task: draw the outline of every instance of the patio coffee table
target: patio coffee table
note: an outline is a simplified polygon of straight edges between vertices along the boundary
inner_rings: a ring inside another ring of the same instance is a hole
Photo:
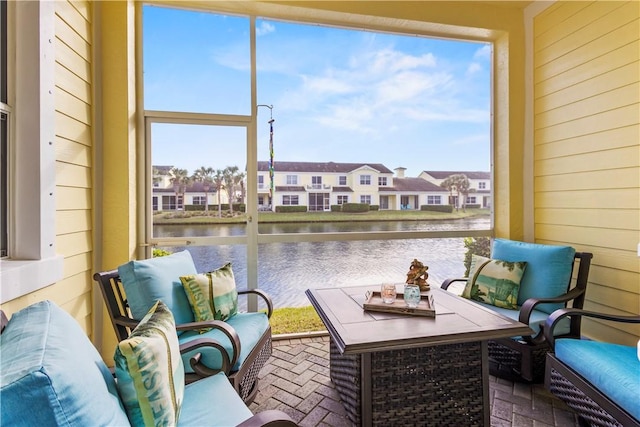
[[[529,335],[533,332],[527,325],[514,321],[440,288],[433,288],[428,292],[434,297],[436,317],[427,317],[366,311],[362,307],[366,290],[378,291],[378,286],[357,286],[341,288],[310,289],[305,292],[330,334],[330,375],[351,421],[358,425],[414,425],[481,426],[490,424],[489,395],[489,374],[487,356],[487,340],[522,335]],[[402,291],[402,285],[398,285],[398,292]]]

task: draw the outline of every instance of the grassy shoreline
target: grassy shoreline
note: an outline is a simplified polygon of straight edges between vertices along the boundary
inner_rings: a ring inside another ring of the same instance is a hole
[[[489,217],[490,213],[488,209],[468,209],[464,212],[460,210],[449,213],[426,211],[371,211],[363,213],[317,212],[284,213],[258,212],[258,223],[303,223],[326,222],[359,222],[382,221],[413,221],[436,220],[452,220],[483,216]],[[218,210],[210,210],[206,216],[204,211],[170,212],[165,212],[154,214],[153,225],[222,224],[241,224],[246,222],[246,215],[242,213],[230,216],[228,211],[223,212],[222,217],[218,217]]]

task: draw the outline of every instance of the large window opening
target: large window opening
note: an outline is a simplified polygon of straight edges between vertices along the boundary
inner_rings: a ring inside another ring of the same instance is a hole
[[[9,109],[7,90],[8,86],[7,63],[7,48],[8,44],[7,39],[8,35],[7,4],[7,0],[0,0],[0,258],[8,256],[8,175],[8,156],[9,134]]]
[[[490,202],[468,208],[458,201],[477,200],[475,195],[458,193],[449,176],[483,171],[483,187],[491,175],[491,43],[448,40],[396,33],[302,24],[257,17],[228,16],[210,12],[143,6],[143,39],[147,166],[147,243],[172,251],[188,248],[202,272],[232,260],[239,286],[261,287],[273,295],[276,307],[306,305],[305,288],[370,284],[382,281],[402,282],[414,257],[428,265],[432,283],[464,274],[464,238],[492,235]],[[479,180],[470,180],[469,193],[481,189]]]

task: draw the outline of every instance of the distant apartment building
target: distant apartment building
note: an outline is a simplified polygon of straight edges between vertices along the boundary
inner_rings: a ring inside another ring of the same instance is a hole
[[[392,170],[380,163],[295,162],[275,162],[273,192],[271,186],[268,161],[258,161],[258,210],[273,210],[275,206],[306,206],[308,211],[331,211],[331,205],[340,205],[346,203],[362,203],[379,206],[379,210],[420,210],[423,205],[451,205],[462,207],[463,201],[459,195],[440,185],[450,175],[463,174],[469,178],[470,190],[464,204],[487,208],[491,206],[491,185],[489,172],[443,171],[422,171],[418,177],[405,177],[405,168],[400,167]],[[191,182],[181,191],[174,187],[169,174],[172,166],[154,166],[153,189],[153,211],[181,210],[187,205],[203,205],[208,202],[209,208],[228,203],[228,196],[225,190],[221,191],[220,197],[213,186],[208,187],[206,193],[202,182]],[[245,202],[239,199],[233,202]]]

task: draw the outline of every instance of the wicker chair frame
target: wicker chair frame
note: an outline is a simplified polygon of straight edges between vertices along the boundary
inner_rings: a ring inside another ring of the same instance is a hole
[[[541,327],[534,336],[523,336],[518,339],[508,338],[488,341],[488,346],[490,373],[495,376],[512,380],[541,383],[544,379],[545,369],[545,356],[550,347],[545,338]],[[519,310],[519,321],[528,324],[532,312],[537,305],[544,303],[565,303],[565,308],[569,302],[573,308],[583,308],[592,254],[587,252],[576,252],[572,269],[572,278],[577,268],[577,274],[573,288],[569,279],[566,293],[554,298],[530,298],[526,300]],[[561,337],[580,337],[581,318],[571,318],[569,333]],[[467,278],[446,279],[441,286],[445,290],[454,282],[467,281]]]
[[[578,309],[560,309],[551,314],[545,324],[544,333],[550,346],[551,352],[546,355],[545,387],[575,411],[580,419],[593,426],[610,426],[640,427],[640,422],[596,388],[587,380],[567,365],[554,356],[553,351],[557,337],[553,337],[553,328],[561,318],[568,316],[575,317],[590,317],[610,321],[630,323],[640,323],[640,316],[623,316],[592,312]]]
[[[221,369],[211,369],[201,362],[201,354],[197,353],[189,362],[194,372],[184,375],[187,383],[224,371],[240,396],[247,405],[253,401],[258,390],[258,374],[272,353],[272,336],[270,326],[264,333],[238,370],[232,371],[232,367],[236,364],[241,348],[241,341],[235,330],[225,322],[214,320],[213,321],[197,322],[176,325],[176,330],[198,330],[204,327],[218,329],[228,337],[232,344],[232,354],[230,358],[226,350],[218,341],[208,338],[198,338],[180,346],[181,352],[206,347],[213,347],[219,350],[223,358],[223,365]],[[93,277],[99,285],[118,341],[122,341],[128,337],[139,321],[132,316],[123,286],[117,270],[95,273]],[[270,296],[263,291],[258,289],[238,290],[238,295],[256,295],[263,299],[267,307],[267,317],[271,317],[273,310],[273,306]]]

